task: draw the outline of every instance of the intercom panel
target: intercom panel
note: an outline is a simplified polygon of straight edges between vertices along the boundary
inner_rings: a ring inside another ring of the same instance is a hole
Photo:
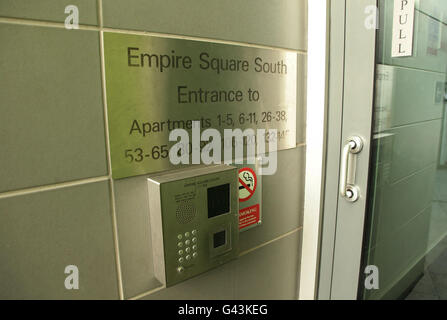
[[[239,236],[238,227],[238,173],[237,168],[225,165],[215,165],[175,171],[157,175],[148,178],[149,203],[151,222],[152,241],[154,256],[154,268],[157,279],[168,287],[221,265],[237,257]]]

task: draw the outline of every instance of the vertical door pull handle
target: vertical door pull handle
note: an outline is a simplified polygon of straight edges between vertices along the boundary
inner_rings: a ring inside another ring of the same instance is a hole
[[[360,196],[360,192],[359,187],[354,184],[348,184],[349,162],[349,155],[351,154],[355,155],[361,152],[363,148],[363,139],[357,136],[352,136],[354,137],[349,138],[346,144],[343,149],[342,154],[340,176],[340,195],[350,202],[354,202],[358,200]]]

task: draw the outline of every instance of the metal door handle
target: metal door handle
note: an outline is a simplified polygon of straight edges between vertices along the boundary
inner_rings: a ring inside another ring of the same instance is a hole
[[[361,152],[363,148],[363,139],[357,136],[352,136],[354,137],[349,138],[347,143],[344,147],[342,153],[341,165],[340,180],[340,195],[350,202],[354,202],[358,200],[360,195],[359,188],[354,184],[348,184],[347,179],[348,172],[349,156],[351,154],[357,154]]]

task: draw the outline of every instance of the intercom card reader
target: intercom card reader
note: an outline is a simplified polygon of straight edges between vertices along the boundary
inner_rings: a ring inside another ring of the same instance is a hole
[[[155,275],[158,280],[168,287],[216,267],[237,257],[239,233],[238,228],[238,173],[237,168],[225,165],[214,165],[174,171],[153,176],[148,179],[149,202]]]

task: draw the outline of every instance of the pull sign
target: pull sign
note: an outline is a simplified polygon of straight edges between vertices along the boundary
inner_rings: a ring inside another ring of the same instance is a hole
[[[415,0],[394,0],[393,27],[392,50],[392,57],[405,57],[412,56],[413,46],[414,18],[415,4]]]

